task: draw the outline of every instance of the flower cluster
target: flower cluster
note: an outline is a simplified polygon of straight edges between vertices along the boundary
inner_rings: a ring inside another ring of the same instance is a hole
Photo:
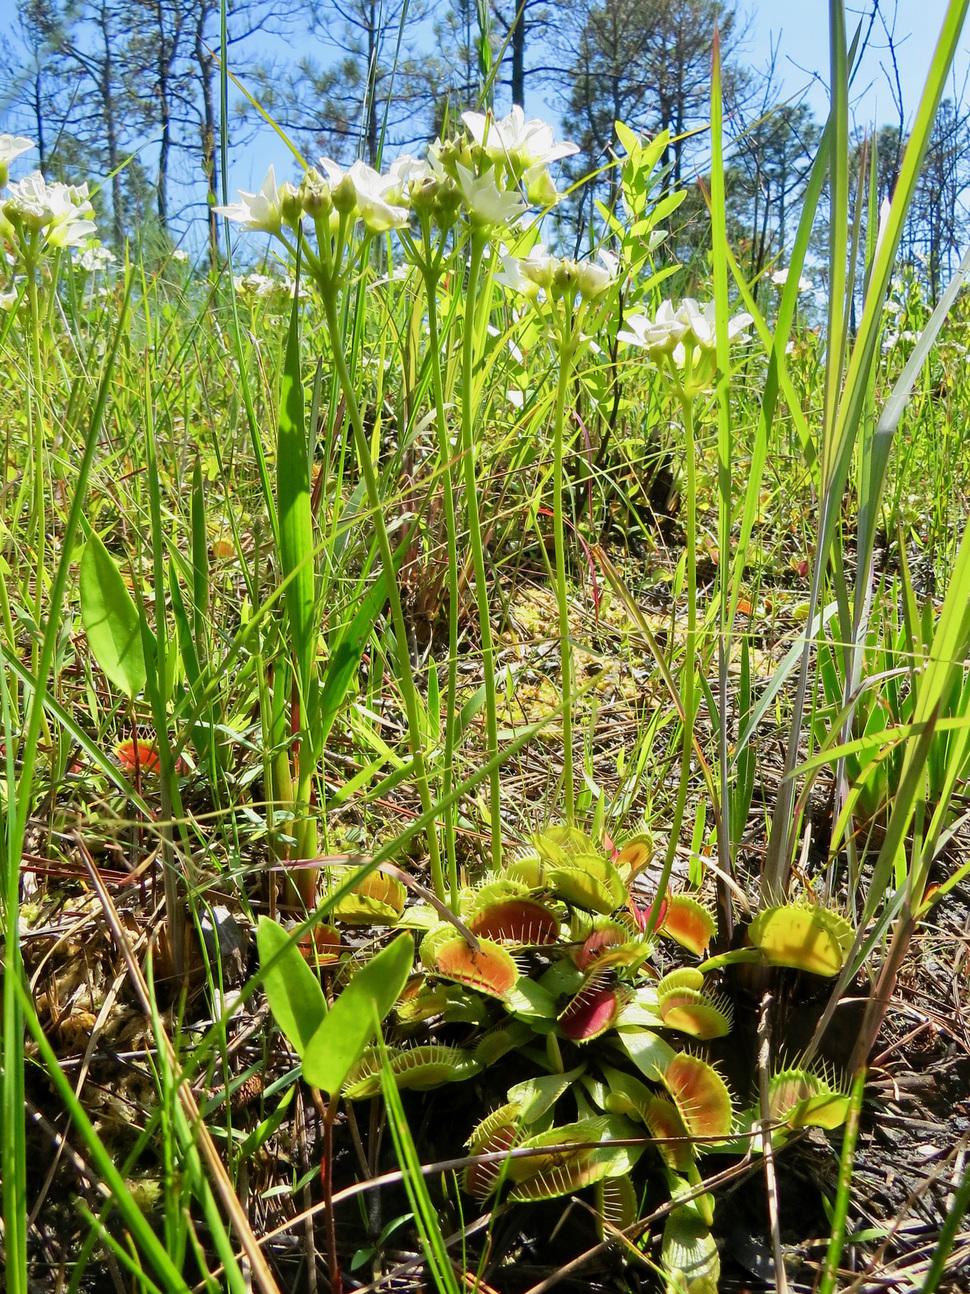
[[[598,263],[590,260],[579,261],[551,256],[540,243],[524,258],[504,257],[502,270],[495,276],[501,284],[534,300],[573,300],[577,294],[585,301],[591,301],[599,297],[617,281],[618,261],[612,254],[600,250]]]
[[[396,159],[383,174],[359,160],[346,169],[330,158],[321,158],[317,167],[307,170],[298,187],[287,181],[278,184],[272,165],[258,193],[239,192],[239,202],[215,208],[218,213],[252,231],[283,237],[287,228],[298,229],[305,214],[313,220],[318,232],[336,233],[342,221],[359,220],[372,235],[407,226],[412,212],[431,217],[443,230],[451,226],[463,208],[473,226],[484,230],[508,225],[533,206],[553,206],[559,196],[547,167],[552,163],[578,151],[575,144],[554,141],[552,127],[538,119],[527,120],[518,106],[498,121],[490,114],[466,113],[463,118],[467,134],[456,139],[434,142],[423,160],[407,154]]]
[[[0,292],[0,310],[15,309],[24,295],[24,283],[32,284],[46,252],[70,248],[78,255],[77,262],[85,271],[104,268],[115,258],[97,242],[94,215],[87,184],[77,185],[47,181],[39,170],[18,181],[8,180],[11,162],[35,147],[32,141],[24,137],[0,134],[0,187],[6,187],[0,195],[0,240],[9,274],[8,280]]]
[[[269,300],[281,298],[292,298],[296,292],[296,283],[290,276],[276,277],[256,272],[251,272],[243,275],[233,277],[234,288],[240,296],[257,300]]]
[[[715,350],[717,340],[714,302],[701,305],[693,298],[684,298],[677,308],[669,301],[663,301],[652,320],[645,314],[631,314],[626,321],[626,328],[619,331],[617,339],[647,351],[653,357],[667,360],[684,372],[684,390],[697,391],[708,389],[713,382],[716,370]],[[753,319],[749,313],[739,313],[728,320],[728,341],[744,341]]]
[[[11,182],[2,204],[3,215],[10,228],[18,235],[42,237],[46,248],[80,247],[88,243],[96,233],[94,214],[86,182],[79,186],[55,182],[49,184],[38,170],[18,182]]]

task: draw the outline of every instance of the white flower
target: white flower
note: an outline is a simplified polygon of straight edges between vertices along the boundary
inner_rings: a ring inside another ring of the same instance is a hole
[[[672,353],[674,349],[687,331],[687,324],[681,319],[668,299],[661,303],[653,322],[644,314],[632,314],[626,318],[626,329],[618,331],[618,339],[646,350],[652,354]]]
[[[432,178],[435,174],[428,160],[417,158],[409,154],[402,154],[391,162],[388,169],[386,195],[389,201],[407,203],[412,188]]]
[[[607,258],[601,266],[589,261],[582,262],[550,256],[542,244],[538,244],[525,258],[503,257],[503,269],[496,275],[497,280],[508,287],[530,297],[536,297],[541,289],[544,293],[572,297],[577,291],[584,299],[591,300],[600,295],[615,281],[616,258]]]
[[[296,192],[287,181],[281,187],[277,186],[274,167],[271,163],[264,181],[258,193],[250,193],[239,190],[240,202],[214,207],[215,212],[234,222],[242,223],[246,229],[278,235],[282,228],[282,205],[284,198]]]
[[[477,176],[459,163],[456,169],[461,195],[473,221],[483,226],[496,226],[510,222],[525,211],[526,207],[517,193],[498,190],[493,173]]]
[[[93,272],[104,269],[114,263],[116,259],[113,253],[101,244],[85,249],[78,259],[79,266],[87,272]]]
[[[693,298],[684,298],[677,312],[677,318],[684,324],[696,343],[703,349],[713,350],[716,345],[715,316],[715,303],[711,301],[702,306]],[[753,317],[746,313],[741,313],[728,320],[728,340],[743,339],[747,328],[753,323]]]
[[[507,256],[502,258],[502,267],[495,275],[495,280],[503,286],[527,296],[535,296],[538,290],[535,282],[523,272],[523,259]]]
[[[601,249],[598,253],[599,264],[589,260],[577,262],[577,285],[581,295],[590,300],[600,296],[617,281],[619,270],[619,259],[610,252]]]
[[[14,308],[18,301],[20,294],[16,287],[13,287],[6,291],[0,292],[0,310],[8,311]]]
[[[770,277],[773,284],[779,287],[783,287],[787,283],[789,272],[789,268],[781,268],[772,273]],[[799,293],[804,293],[811,290],[812,284],[806,277],[800,276],[798,282],[798,289]]]
[[[462,115],[462,119],[475,143],[482,147],[492,160],[508,160],[518,171],[537,166],[545,166],[578,152],[578,146],[570,142],[555,143],[553,128],[547,123],[538,118],[527,120],[521,107],[515,104],[506,117],[496,121],[493,115],[467,112]]]
[[[619,340],[638,346],[652,354],[670,354],[678,365],[682,366],[686,359],[688,344],[697,346],[703,351],[713,351],[716,344],[715,307],[712,301],[702,306],[693,298],[685,298],[676,309],[670,301],[663,301],[653,322],[643,314],[630,315],[626,320],[627,328],[617,333]],[[750,315],[742,312],[728,321],[728,336],[730,340],[744,339],[746,329],[754,322]]]
[[[319,160],[332,191],[343,185],[350,186],[354,195],[354,211],[363,221],[367,229],[373,233],[381,233],[393,228],[403,227],[408,221],[407,209],[390,201],[401,193],[401,181],[397,172],[384,176],[360,160],[355,161],[346,172],[332,159],[325,157]]]
[[[176,262],[181,263],[187,263],[189,259],[189,255],[187,251],[183,249],[175,249],[171,254],[171,259]]]
[[[48,184],[40,172],[36,170],[20,181],[9,184],[8,195],[2,206],[4,213],[10,221],[36,232],[44,231],[46,244],[51,247],[65,248],[84,244],[97,232],[93,219],[94,211],[89,199],[87,183],[77,186],[57,182]]]
[[[288,276],[275,277],[257,272],[251,272],[245,275],[234,276],[233,283],[238,294],[264,300],[284,295],[292,298],[295,294],[296,286],[294,280]]]
[[[12,161],[22,154],[33,149],[35,145],[33,141],[25,137],[14,136],[9,134],[0,134],[0,173],[5,177],[7,168]]]

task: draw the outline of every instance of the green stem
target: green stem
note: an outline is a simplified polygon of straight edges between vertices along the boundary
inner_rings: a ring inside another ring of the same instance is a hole
[[[563,503],[563,451],[565,406],[572,363],[572,349],[568,317],[569,305],[565,303],[566,319],[563,329],[555,404],[553,434],[553,518],[556,584],[563,706],[562,717],[565,817],[568,825],[575,825],[575,795],[572,740],[572,657],[569,627],[569,610],[566,572]]]
[[[442,799],[447,799],[453,786],[454,772],[453,766],[457,721],[457,676],[459,589],[459,575],[456,502],[451,462],[451,449],[445,409],[437,313],[436,292],[438,273],[431,261],[430,234],[429,222],[423,221],[427,256],[423,268],[428,305],[429,355],[436,420],[436,428],[443,481],[444,510],[448,550],[449,629],[445,716],[444,753],[442,776]],[[456,849],[454,808],[450,805],[443,813],[443,820],[449,884],[452,905],[457,909],[459,889]]]
[[[408,723],[409,740],[423,813],[427,815],[433,810],[422,744],[418,704],[408,653],[408,637],[396,574],[393,549],[386,527],[378,483],[360,410],[342,346],[338,315],[336,289],[333,284],[320,285],[334,361],[353,433],[356,451],[375,526],[382,563],[388,574],[388,592],[397,646],[398,675]],[[438,898],[445,899],[445,887],[434,819],[428,823],[427,837],[433,890]]]
[[[44,377],[40,346],[41,324],[36,261],[32,254],[25,257],[30,321],[31,398],[28,405],[33,466],[32,497],[32,509],[34,528],[34,562],[35,578],[34,615],[36,624],[41,625],[42,617],[46,547],[46,486],[44,430]],[[32,672],[37,673],[39,639],[35,636],[32,641],[31,660]]]
[[[687,624],[681,690],[683,717],[681,772],[657,898],[663,898],[673,866],[688,796],[693,748],[693,727],[695,711],[696,603],[696,551],[697,535],[696,502],[695,428],[693,402],[681,385],[675,372],[674,378],[683,416],[685,430],[686,488],[686,542]],[[655,912],[659,912],[659,901],[655,906]]]
[[[846,1234],[846,1224],[850,1200],[855,1150],[859,1129],[860,1116],[867,1070],[863,1064],[856,1072],[853,1079],[849,1109],[844,1134],[839,1166],[838,1185],[831,1226],[831,1234],[819,1288],[819,1294],[833,1294],[837,1286],[837,1276]]]
[[[495,655],[491,631],[489,601],[479,507],[474,422],[477,411],[474,400],[474,312],[486,237],[483,231],[474,228],[471,235],[471,253],[466,295],[466,306],[462,338],[462,375],[461,406],[462,462],[481,642],[485,693],[486,757],[491,763],[498,754],[498,735],[495,672]],[[499,764],[494,762],[490,776],[491,862],[496,869],[501,868],[502,856],[501,823],[501,789]]]

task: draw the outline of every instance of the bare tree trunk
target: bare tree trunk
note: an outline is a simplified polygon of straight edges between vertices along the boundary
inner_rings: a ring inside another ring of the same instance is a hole
[[[523,4],[521,15],[516,9],[513,15],[513,27],[511,39],[511,95],[512,103],[524,106],[525,88],[524,82],[525,74],[525,56],[527,31],[526,14],[527,5]]]
[[[37,144],[39,159],[39,169],[44,172],[46,161],[46,141],[44,127],[45,122],[42,95],[42,75],[38,65],[33,77],[31,105],[35,123],[34,130]]]
[[[103,50],[99,69],[98,86],[100,94],[109,169],[111,177],[112,213],[112,233],[115,244],[120,247],[124,240],[125,224],[125,210],[122,178],[119,169],[121,162],[114,79],[115,73],[113,54],[114,34],[111,30],[111,15],[107,4],[102,3],[97,15]]]
[[[168,182],[170,157],[172,146],[171,80],[173,64],[178,50],[182,21],[182,10],[176,5],[173,21],[175,25],[172,32],[167,36],[165,31],[164,10],[161,0],[156,0],[155,11],[158,32],[157,47],[156,87],[159,107],[160,140],[156,184],[156,204],[159,221],[163,230],[168,230]]]
[[[217,129],[213,80],[214,70],[214,57],[206,46],[205,29],[210,10],[207,3],[199,6],[195,35],[195,57],[198,68],[202,96],[201,145],[201,164],[207,187],[207,207],[209,258],[211,270],[217,270],[220,259],[219,226],[215,208],[218,200],[216,162],[216,149]]]

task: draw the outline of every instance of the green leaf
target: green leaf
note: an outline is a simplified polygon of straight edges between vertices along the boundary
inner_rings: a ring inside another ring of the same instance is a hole
[[[91,532],[80,561],[79,584],[81,618],[91,651],[103,672],[113,684],[131,698],[143,690],[147,677],[141,622],[143,614],[136,606],[117,566],[97,534]]]
[[[313,1036],[324,1022],[327,1014],[326,1002],[320,983],[289,934],[277,923],[263,915],[259,920],[256,936],[260,965],[264,970],[263,984],[274,1019],[283,1033],[302,1059]]]
[[[303,1075],[308,1083],[332,1095],[338,1092],[352,1066],[357,1062],[401,992],[412,969],[414,950],[412,936],[402,933],[358,972],[343,991],[309,1041],[303,1056]]]
[[[359,609],[341,636],[328,664],[319,700],[317,726],[314,735],[315,745],[322,747],[329,733],[362,655],[369,636],[388,596],[387,573],[383,571],[361,600]]]
[[[544,1075],[524,1080],[508,1089],[508,1100],[521,1105],[520,1116],[525,1123],[534,1123],[550,1110],[573,1083],[585,1071],[585,1065],[581,1065],[567,1072]]]

